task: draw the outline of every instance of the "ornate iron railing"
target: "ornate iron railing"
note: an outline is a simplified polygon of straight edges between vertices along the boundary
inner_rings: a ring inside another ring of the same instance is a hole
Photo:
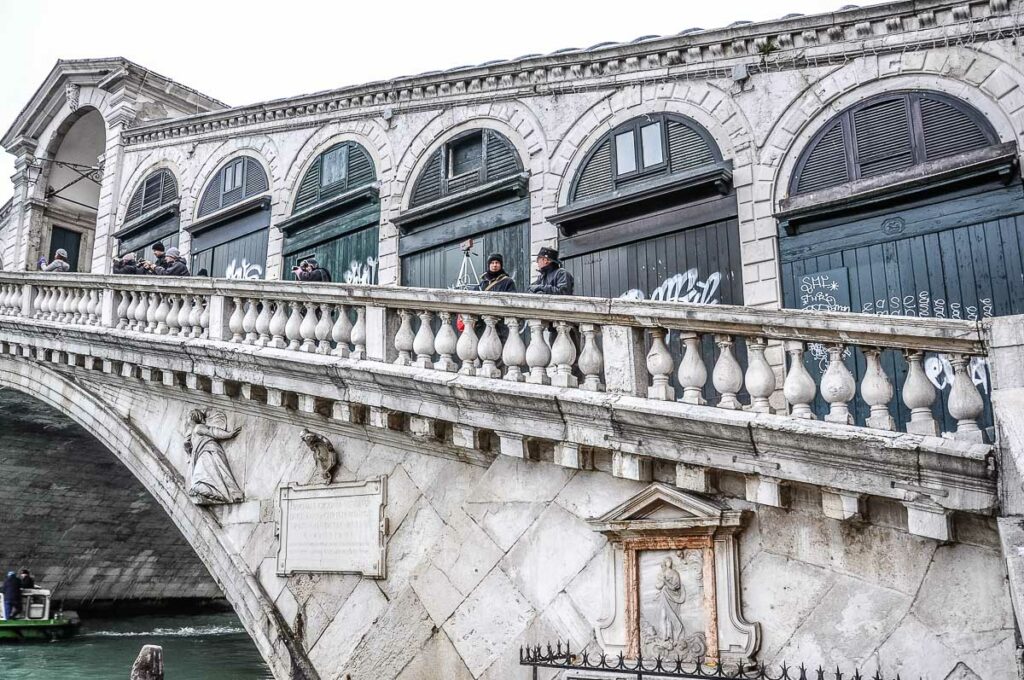
[[[646,678],[677,678],[694,679],[715,678],[731,680],[886,680],[879,670],[868,676],[855,669],[852,673],[844,673],[841,669],[827,670],[821,667],[811,670],[804,665],[790,666],[784,664],[776,671],[760,666],[745,666],[741,664],[709,663],[702,659],[695,661],[685,661],[679,658],[667,659],[661,657],[628,659],[621,654],[610,657],[601,652],[571,651],[569,643],[558,642],[554,648],[550,645],[520,648],[520,665],[533,667],[533,678],[537,680],[539,668],[601,672],[632,676],[639,680]],[[902,680],[898,673],[894,680]]]

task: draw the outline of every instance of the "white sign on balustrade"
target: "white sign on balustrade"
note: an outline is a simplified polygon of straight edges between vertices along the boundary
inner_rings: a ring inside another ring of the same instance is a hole
[[[328,485],[290,486],[280,488],[280,543],[277,566],[277,573],[282,576],[296,573],[355,573],[374,578],[386,578],[386,528],[387,476],[362,481],[340,482]]]

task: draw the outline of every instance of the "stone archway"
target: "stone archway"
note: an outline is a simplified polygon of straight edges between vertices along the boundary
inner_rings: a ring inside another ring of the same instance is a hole
[[[119,416],[99,398],[79,382],[25,359],[3,356],[0,360],[0,388],[9,388],[26,394],[53,408],[77,423],[105,445],[159,503],[185,539],[203,562],[233,608],[276,678],[284,680],[319,680],[300,645],[294,643],[292,634],[257,581],[223,545],[218,523],[207,511],[193,504],[186,493],[181,475],[137,427]]]

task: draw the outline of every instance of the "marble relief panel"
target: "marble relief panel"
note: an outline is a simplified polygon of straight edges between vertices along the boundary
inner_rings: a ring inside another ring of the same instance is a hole
[[[666,549],[662,550],[644,550],[638,552],[640,648],[645,657],[680,658],[693,661],[707,654],[707,616],[704,583],[704,549]]]

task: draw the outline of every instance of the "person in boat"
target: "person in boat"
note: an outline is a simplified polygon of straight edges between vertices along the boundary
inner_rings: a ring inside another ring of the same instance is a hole
[[[4,609],[4,617],[7,621],[12,619],[20,612],[21,592],[22,587],[20,581],[14,571],[9,571],[3,583]]]
[[[33,578],[30,572],[27,568],[23,568],[20,572],[19,577],[21,584],[22,589],[34,589],[36,586]]]

